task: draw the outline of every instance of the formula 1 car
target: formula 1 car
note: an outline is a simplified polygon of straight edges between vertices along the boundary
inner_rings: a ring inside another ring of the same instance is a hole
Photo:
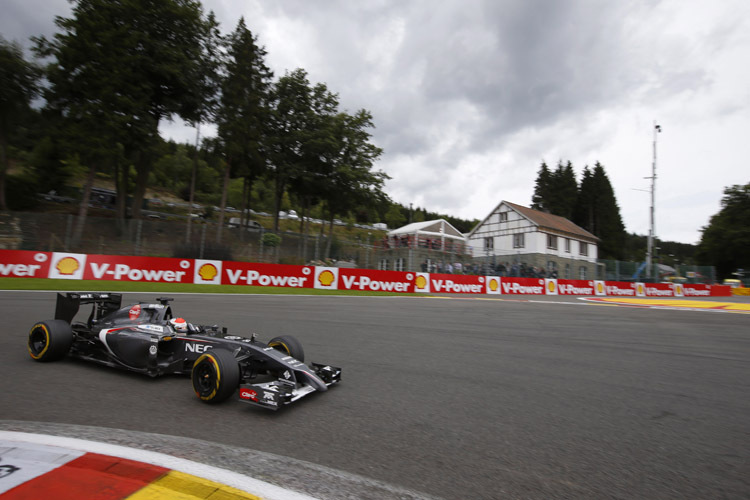
[[[28,337],[28,349],[32,359],[43,362],[61,359],[67,355],[155,377],[166,374],[190,374],[195,393],[205,403],[220,403],[239,390],[239,401],[275,410],[315,391],[323,392],[341,380],[341,368],[314,363],[305,364],[303,348],[298,340],[290,335],[278,336],[265,343],[256,340],[255,333],[249,338],[227,334],[227,329],[216,326],[192,325],[173,315],[169,297],[161,297],[152,302],[141,302],[123,307],[121,293],[57,293],[55,319],[38,322],[32,327]],[[86,322],[74,321],[81,305],[93,306]]]

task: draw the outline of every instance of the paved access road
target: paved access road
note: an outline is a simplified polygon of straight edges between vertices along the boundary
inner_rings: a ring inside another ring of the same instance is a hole
[[[0,398],[0,420],[22,420],[106,427],[188,437],[287,456],[450,499],[569,498],[748,498],[750,486],[750,315],[682,310],[645,309],[586,304],[574,299],[519,301],[470,299],[266,296],[175,296],[174,310],[196,323],[222,323],[235,333],[257,333],[263,340],[279,334],[296,334],[304,344],[308,360],[343,366],[343,382],[326,394],[314,395],[277,414],[232,401],[217,407],[204,405],[192,394],[189,379],[176,377],[153,379],[73,360],[47,364],[31,362],[25,347],[27,331],[34,321],[53,316],[54,293],[1,292],[0,365],[5,382]],[[153,297],[141,294],[125,296],[127,300]]]

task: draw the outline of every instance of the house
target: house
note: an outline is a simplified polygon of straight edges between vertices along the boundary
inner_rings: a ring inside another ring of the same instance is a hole
[[[467,235],[475,260],[485,263],[487,267],[501,270],[502,274],[520,276],[527,270],[536,268],[538,274],[544,269],[544,275],[568,279],[594,279],[596,274],[598,238],[575,224],[566,218],[535,210],[503,200],[498,206]]]
[[[385,237],[375,245],[377,253],[378,268],[382,270],[410,271],[429,270],[435,272],[439,269],[442,271],[451,267],[457,262],[462,263],[471,261],[471,253],[464,235],[443,218],[429,221],[411,223],[400,228],[389,231]]]

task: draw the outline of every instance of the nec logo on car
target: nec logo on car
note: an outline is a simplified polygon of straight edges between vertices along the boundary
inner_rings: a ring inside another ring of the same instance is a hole
[[[185,344],[186,351],[197,353],[203,353],[212,348],[213,346],[205,344],[195,343],[189,342]]]

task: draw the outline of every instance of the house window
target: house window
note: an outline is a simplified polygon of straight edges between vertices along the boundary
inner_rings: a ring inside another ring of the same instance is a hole
[[[394,270],[397,271],[404,271],[405,269],[404,270],[405,259],[403,258],[396,258],[394,262]]]
[[[492,237],[485,237],[484,240],[484,247],[485,251],[489,251],[494,249],[494,238]]]
[[[513,248],[524,248],[525,245],[524,236],[526,236],[522,233],[518,234],[514,234],[513,237]]]
[[[586,279],[587,270],[585,266],[581,266],[579,269],[579,279],[584,280]]]
[[[558,237],[553,235],[547,235],[547,248],[550,249],[557,250],[558,246]]]
[[[588,244],[584,242],[579,242],[580,250],[580,255],[585,256],[589,255],[588,254]]]
[[[571,251],[571,240],[568,238],[566,238],[565,241],[565,251],[566,253],[570,253]]]
[[[498,214],[499,218],[499,222],[507,222],[508,218],[508,213],[506,212],[502,212]]]
[[[571,266],[570,264],[566,264],[565,267],[565,279],[571,279]]]
[[[555,261],[547,261],[547,276],[551,278],[557,278],[558,276],[557,269],[557,265]]]
[[[379,261],[378,268],[380,270],[388,270],[388,260],[386,259],[382,259]]]

